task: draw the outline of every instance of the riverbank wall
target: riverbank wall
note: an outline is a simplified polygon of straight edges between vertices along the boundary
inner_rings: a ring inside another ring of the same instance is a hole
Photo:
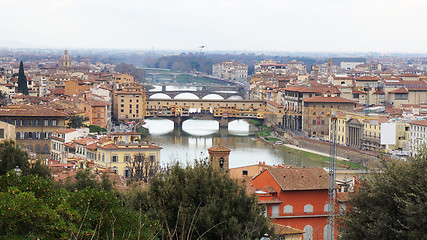
[[[339,145],[337,143],[337,156],[347,159],[358,164],[369,168],[377,165],[379,159],[379,155],[380,154],[353,148],[347,146]],[[330,148],[330,143],[313,139],[308,138],[301,136],[299,136],[289,131],[284,131],[283,138],[291,144],[292,144],[301,148],[305,148],[309,149],[326,154],[329,154]]]

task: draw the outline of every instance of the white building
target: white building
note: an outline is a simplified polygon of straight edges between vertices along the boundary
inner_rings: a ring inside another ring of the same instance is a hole
[[[230,80],[243,83],[247,82],[248,76],[248,66],[244,64],[234,62],[230,61],[227,61],[213,65],[212,74],[215,78]]]
[[[52,159],[60,161],[61,163],[65,163],[67,158],[64,144],[72,142],[74,140],[81,138],[86,138],[89,133],[89,129],[87,128],[82,128],[80,129],[66,129],[62,130],[52,133],[51,142],[51,157]]]
[[[427,141],[427,120],[417,120],[419,121],[410,122],[410,133],[409,131],[410,148],[411,156],[414,156],[418,151],[420,147],[425,146],[425,145]]]

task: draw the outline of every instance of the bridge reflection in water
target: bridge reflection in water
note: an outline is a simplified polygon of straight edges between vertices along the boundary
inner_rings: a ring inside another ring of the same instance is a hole
[[[170,163],[174,161],[178,161],[182,163],[191,162],[196,158],[207,157],[207,148],[220,144],[232,149],[230,156],[230,167],[237,167],[255,164],[262,160],[268,164],[283,164],[299,166],[323,166],[323,164],[273,148],[260,141],[256,141],[256,128],[242,120],[231,121],[228,129],[219,128],[219,124],[215,121],[209,120],[195,120],[191,119],[184,122],[181,128],[175,128],[172,121],[164,119],[147,119],[145,126],[149,129],[151,136],[151,141],[162,147],[160,158],[161,164]]]

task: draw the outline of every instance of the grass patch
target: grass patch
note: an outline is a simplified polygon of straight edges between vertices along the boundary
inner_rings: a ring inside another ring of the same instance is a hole
[[[266,138],[267,141],[281,141],[281,139],[275,138]]]
[[[278,147],[278,148],[286,152],[299,156],[310,159],[314,161],[320,162],[323,163],[329,163],[329,157],[301,150],[291,148],[282,145]],[[336,160],[336,164],[338,168],[339,167],[354,169],[361,169],[363,170],[368,169],[367,168],[356,163],[349,161]]]
[[[262,123],[258,120],[254,119],[249,119],[250,123],[251,123],[256,126],[259,127],[261,124]]]
[[[265,137],[263,138],[270,136],[271,134],[270,135],[271,131],[271,128],[266,126],[261,126],[260,128],[260,132],[259,132],[256,134],[260,137]]]

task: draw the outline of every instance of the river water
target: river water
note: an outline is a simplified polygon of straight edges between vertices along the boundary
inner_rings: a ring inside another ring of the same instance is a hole
[[[211,120],[188,120],[184,122],[181,129],[174,129],[174,125],[172,121],[163,119],[147,119],[144,126],[149,129],[151,136],[151,141],[163,148],[160,153],[160,163],[163,164],[179,161],[181,163],[193,162],[193,160],[208,157],[207,149],[213,146],[220,144],[231,149],[230,158],[230,168],[252,165],[261,162],[271,165],[283,164],[304,167],[326,167],[326,164],[324,164],[276,149],[261,141],[257,141],[256,136],[256,128],[243,120],[237,120],[229,123],[228,129],[220,129],[218,122]]]

